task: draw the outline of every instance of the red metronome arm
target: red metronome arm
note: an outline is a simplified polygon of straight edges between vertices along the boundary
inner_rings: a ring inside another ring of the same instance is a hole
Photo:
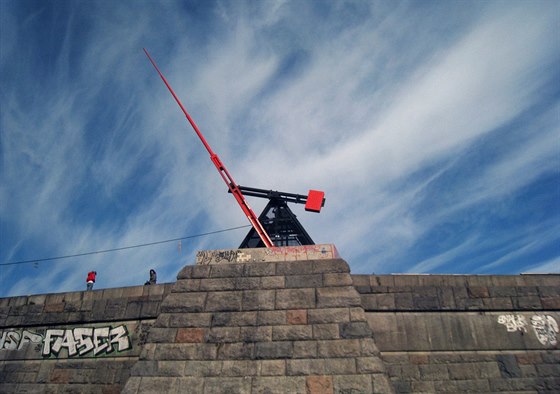
[[[143,49],[152,64],[165,84],[184,114],[210,155],[210,158],[226,184],[251,224],[263,242],[266,247],[275,247],[269,236],[253,211],[247,203],[241,191],[221,161],[217,154],[214,153],[198,128],[194,121],[188,113],[175,93],[158,67],[145,48]]]

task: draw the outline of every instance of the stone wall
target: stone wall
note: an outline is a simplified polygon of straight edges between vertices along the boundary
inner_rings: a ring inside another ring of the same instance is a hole
[[[115,393],[119,392],[272,393],[469,392],[560,392],[560,358],[558,324],[560,320],[560,275],[477,276],[445,275],[351,275],[345,261],[340,259],[333,245],[319,245],[313,247],[248,250],[205,251],[197,255],[197,264],[181,269],[176,283],[57,294],[35,295],[0,299],[0,393],[49,392]]]
[[[558,324],[560,320],[560,275],[474,276],[444,275],[353,275],[353,282],[360,295],[373,335],[396,391],[403,392],[560,392],[560,358]]]
[[[26,296],[0,299],[0,393],[30,392],[46,393],[69,392],[120,393],[128,378],[132,367],[138,358],[151,326],[159,314],[161,302],[171,289],[172,283],[152,286],[141,286],[79,292]]]
[[[245,263],[240,264],[233,260],[218,264],[187,266],[179,273],[178,280],[171,293],[162,303],[161,312],[150,333],[139,360],[134,367],[125,388],[126,393],[184,392],[187,386],[189,393],[308,393],[312,394],[345,393],[388,393],[393,392],[369,328],[359,295],[353,286],[347,263],[339,258],[318,260]]]

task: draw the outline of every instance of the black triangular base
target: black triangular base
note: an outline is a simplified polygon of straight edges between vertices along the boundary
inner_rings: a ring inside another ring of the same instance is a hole
[[[288,246],[311,245],[315,244],[309,235],[298,220],[296,216],[289,208],[285,201],[278,199],[272,198],[259,216],[259,220],[271,239],[275,246]],[[238,248],[257,248],[265,246],[253,227]]]

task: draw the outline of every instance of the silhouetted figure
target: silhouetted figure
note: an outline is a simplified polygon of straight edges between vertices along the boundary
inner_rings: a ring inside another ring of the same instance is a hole
[[[89,291],[93,289],[93,286],[95,282],[97,273],[96,271],[90,271],[87,276],[86,283],[87,283],[87,287],[86,290]]]
[[[155,270],[153,269],[151,269],[150,272],[150,277],[149,281],[146,282],[145,285],[152,285],[156,284],[157,280],[157,275]]]

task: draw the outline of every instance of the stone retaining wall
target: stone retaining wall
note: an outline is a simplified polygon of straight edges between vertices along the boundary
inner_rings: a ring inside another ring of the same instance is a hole
[[[558,325],[560,321],[560,275],[474,276],[450,275],[353,275],[353,282],[360,295],[373,335],[396,391],[401,393],[418,392],[560,392],[560,358]]]
[[[132,367],[138,358],[150,328],[159,314],[161,302],[171,290],[172,284],[153,285],[78,292],[26,296],[0,299],[0,393],[51,393],[64,392],[119,393],[128,379]]]
[[[347,263],[337,257],[336,249],[323,244],[300,249],[216,251],[200,253],[197,265],[182,268],[176,283],[56,294],[36,295],[0,299],[0,393],[48,392],[53,393],[79,392],[96,393],[143,392],[333,393],[408,392],[510,392],[523,393],[560,392],[560,358],[558,324],[560,320],[560,275],[477,276],[461,275],[350,275]]]

